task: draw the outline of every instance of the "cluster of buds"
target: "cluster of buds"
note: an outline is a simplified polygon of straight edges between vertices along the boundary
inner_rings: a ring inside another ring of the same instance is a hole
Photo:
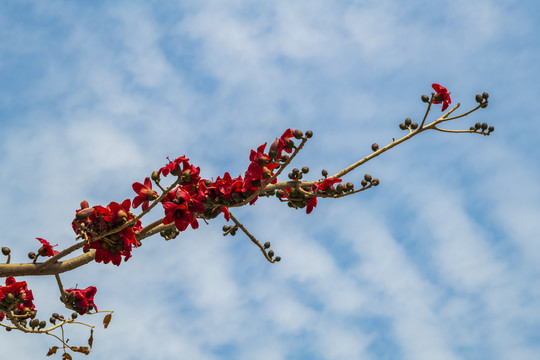
[[[475,97],[476,102],[479,103],[481,108],[485,108],[488,106],[488,102],[489,94],[486,92],[481,93],[483,94],[476,94]]]
[[[229,235],[234,236],[235,236],[238,229],[238,226],[236,225],[225,225],[222,227],[223,235],[224,236],[231,234]]]
[[[268,258],[275,260],[273,261],[277,262],[281,261],[281,257],[279,256],[274,257],[275,254],[273,250],[267,250],[271,247],[271,243],[269,242],[265,242],[263,246],[266,252],[267,251]]]
[[[406,129],[415,130],[418,128],[418,123],[414,122],[408,117],[407,117],[403,123],[399,124],[399,128],[402,130],[408,130]]]

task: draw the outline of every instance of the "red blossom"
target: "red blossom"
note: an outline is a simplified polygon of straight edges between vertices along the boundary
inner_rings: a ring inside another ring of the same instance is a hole
[[[334,185],[332,184],[338,183],[342,181],[342,179],[336,178],[327,178],[317,184],[316,182],[314,185],[317,190],[325,190],[332,186]]]
[[[142,204],[142,209],[143,211],[147,210],[149,206],[149,202],[158,198],[158,195],[156,191],[152,190],[152,184],[150,178],[147,176],[144,182],[144,185],[138,182],[134,183],[132,186],[133,190],[138,194],[133,200],[133,208],[137,208],[138,206]]]
[[[13,276],[6,277],[6,286],[0,286],[0,321],[4,319],[6,311],[11,310],[16,315],[24,315],[31,311],[35,311],[35,306],[32,301],[34,298],[31,290],[28,290],[26,281],[17,282]],[[24,319],[30,317],[29,313]]]
[[[164,174],[163,175],[163,176],[167,176],[170,172],[172,175],[179,175],[180,168],[180,164],[186,163],[190,160],[184,156],[183,156],[176,158],[173,162],[168,157],[169,163],[163,167],[158,171],[158,175]]]
[[[316,197],[312,197],[307,201],[306,214],[310,214],[312,211],[317,205],[317,204],[318,201]]]
[[[58,251],[54,250],[53,249],[54,246],[59,246],[57,245],[50,245],[50,244],[47,240],[40,238],[35,238],[39,241],[40,241],[45,252],[45,256],[50,257],[55,255],[59,253]],[[41,256],[41,251],[38,251],[40,254]]]
[[[442,111],[445,111],[448,107],[451,102],[450,94],[445,87],[442,86],[438,84],[434,83],[433,85],[432,83],[432,87],[436,92],[436,94],[433,102],[434,104],[438,104],[442,103]]]
[[[81,315],[82,315],[94,309],[97,310],[97,307],[94,302],[94,296],[97,291],[96,287],[90,286],[85,289],[66,289],[65,292],[67,295],[67,301],[70,306]]]
[[[126,262],[131,256],[131,251],[133,246],[137,247],[139,243],[136,238],[135,231],[140,231],[142,228],[140,220],[132,227],[125,227],[120,231],[103,238],[93,241],[89,231],[99,234],[104,233],[117,227],[134,218],[134,216],[130,211],[130,207],[131,203],[130,199],[126,199],[122,204],[111,202],[107,207],[99,206],[90,207],[79,210],[75,219],[72,224],[74,229],[77,234],[83,234],[87,236],[89,243],[85,245],[83,249],[96,249],[95,262],[102,262],[106,264],[111,262],[115,265],[119,266],[123,258]],[[84,212],[84,216],[78,215]]]
[[[174,223],[176,227],[179,231],[184,231],[190,224],[193,229],[198,229],[198,222],[194,214],[196,212],[204,212],[204,205],[198,200],[192,197],[190,193],[181,187],[179,187],[175,190],[170,191],[162,202],[162,204],[165,210],[165,216],[162,223],[166,225],[169,224]]]
[[[230,213],[227,207],[223,206],[221,210],[224,215],[224,217],[228,223],[229,219],[230,221]]]

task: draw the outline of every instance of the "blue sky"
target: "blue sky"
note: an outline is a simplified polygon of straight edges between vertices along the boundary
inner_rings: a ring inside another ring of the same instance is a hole
[[[490,95],[488,108],[449,126],[458,130],[484,121],[496,128],[491,137],[426,132],[368,163],[345,179],[359,184],[365,172],[381,179],[381,186],[353,197],[321,201],[312,214],[291,210],[273,199],[233,212],[262,241],[269,241],[283,261],[270,265],[244,235],[222,238],[220,218],[167,242],[159,237],[149,240],[119,267],[95,263],[62,276],[66,286],[97,286],[96,302],[101,310],[115,310],[110,328],[94,332],[94,358],[128,359],[540,359],[540,202],[537,98],[540,60],[538,8],[537,1],[265,1],[115,1],[86,3],[54,1],[3,1],[0,7],[0,113],[1,245],[11,247],[15,261],[25,261],[27,251],[36,251],[38,236],[67,248],[74,238],[70,223],[81,200],[100,205],[135,197],[130,186],[163,165],[167,156],[187,155],[208,179],[229,171],[234,176],[245,171],[250,150],[292,128],[314,131],[314,136],[296,160],[295,167],[310,166],[312,181],[324,167],[332,174],[370,153],[373,141],[383,145],[402,135],[397,125],[409,116],[417,122],[425,110],[419,95],[431,92],[431,83],[444,84],[464,110],[475,105],[474,94],[487,90]],[[0,336],[1,355],[34,360],[56,343],[53,338],[11,333]],[[25,278],[34,293],[40,315],[61,311],[53,278]],[[83,345],[88,335],[86,328],[68,327],[70,343]],[[98,325],[101,317],[87,319]],[[440,115],[439,105],[430,116]]]

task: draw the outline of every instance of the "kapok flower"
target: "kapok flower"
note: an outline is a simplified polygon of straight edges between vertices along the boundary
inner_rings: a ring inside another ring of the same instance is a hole
[[[91,286],[85,289],[66,289],[65,292],[67,295],[67,302],[71,307],[74,310],[81,315],[85,314],[87,312],[97,308],[94,302],[94,296],[97,291],[96,287]]]
[[[336,178],[327,178],[318,184],[316,182],[314,185],[317,190],[325,190],[332,186],[334,185],[332,184],[338,183],[342,181],[342,179]]]
[[[41,256],[45,256],[50,257],[55,255],[59,253],[58,251],[53,250],[53,247],[58,245],[51,245],[47,240],[40,238],[36,238],[37,240],[41,242],[42,246],[38,251],[38,252]]]
[[[306,214],[310,214],[312,211],[317,205],[318,200],[317,199],[316,197],[311,197],[307,202],[306,210]]]
[[[445,111],[448,107],[451,102],[450,94],[445,87],[442,86],[434,83],[432,87],[436,92],[433,103],[438,104],[442,103],[442,111]]]
[[[144,182],[144,185],[138,182],[134,183],[132,186],[133,190],[138,194],[133,200],[133,208],[137,208],[138,206],[142,204],[142,209],[143,211],[147,210],[149,206],[149,202],[158,198],[158,195],[156,191],[152,190],[152,184],[150,178],[147,176]]]
[[[82,209],[78,211],[75,219],[72,224],[74,230],[77,234],[85,236],[89,243],[85,244],[83,250],[96,249],[95,261],[100,262],[107,263],[111,262],[115,265],[121,265],[122,256],[126,262],[131,256],[132,246],[138,247],[139,243],[136,238],[135,232],[142,229],[140,219],[133,225],[124,228],[118,232],[110,235],[105,238],[99,238],[96,240],[92,240],[91,232],[95,233],[96,237],[103,233],[114,229],[128,221],[132,220],[135,216],[130,212],[131,200],[127,199],[120,204],[112,201],[107,207],[99,206],[89,207],[83,208],[85,204],[81,204]]]
[[[4,319],[6,311],[11,310],[16,315],[28,315],[23,318],[31,317],[30,312],[35,312],[35,307],[32,301],[34,298],[31,290],[28,290],[26,281],[17,282],[13,276],[6,277],[6,286],[0,286],[0,321]]]
[[[163,225],[174,223],[176,227],[179,231],[184,231],[190,224],[193,229],[198,229],[198,222],[193,212],[200,212],[204,211],[204,205],[199,201],[191,197],[191,195],[185,190],[180,187],[175,190],[170,191],[162,202],[165,212],[165,216],[163,220]]]
[[[158,175],[164,174],[162,176],[166,176],[170,173],[175,176],[180,174],[180,164],[188,163],[189,159],[184,156],[180,156],[182,157],[179,157],[173,161],[167,158],[169,161],[169,163],[163,167],[158,171]]]

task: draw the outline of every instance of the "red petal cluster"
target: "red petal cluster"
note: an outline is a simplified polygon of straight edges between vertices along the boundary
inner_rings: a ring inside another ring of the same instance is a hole
[[[190,224],[193,229],[198,229],[198,222],[194,214],[197,213],[203,213],[205,209],[203,203],[197,199],[199,194],[192,196],[184,187],[180,186],[174,190],[170,191],[164,199],[163,198],[162,204],[165,210],[165,216],[163,222],[165,225],[173,223],[179,231],[184,231]]]
[[[26,281],[18,282],[11,276],[6,279],[6,286],[0,286],[0,321],[4,319],[6,311],[11,310],[16,315],[23,315],[28,314],[24,318],[32,317],[28,312],[35,311],[35,307],[32,301],[34,298],[31,290],[28,290]]]
[[[142,204],[142,210],[144,211],[148,209],[149,205],[149,201],[152,201],[158,198],[158,194],[152,188],[152,184],[150,178],[147,177],[144,182],[144,184],[137,182],[132,185],[133,190],[138,194],[133,201],[133,208],[137,208],[138,206]]]
[[[134,215],[130,211],[131,202],[128,198],[121,204],[112,201],[107,207],[99,206],[89,207],[86,202],[81,203],[81,209],[77,211],[76,217],[72,224],[74,231],[80,235],[86,236],[88,242],[83,249],[96,249],[95,260],[106,264],[110,262],[118,266],[121,262],[123,256],[126,262],[131,256],[131,251],[133,246],[138,247],[138,242],[135,236],[135,231],[140,231],[142,227],[139,220],[134,227],[126,227],[120,231],[103,238],[92,241],[92,237],[109,231],[122,225],[126,222],[133,219]]]
[[[50,257],[55,255],[59,253],[58,251],[53,250],[53,247],[58,245],[50,245],[50,244],[47,240],[40,238],[35,238],[39,241],[40,241],[47,257]]]
[[[97,291],[96,287],[92,286],[85,289],[66,289],[65,292],[67,295],[67,302],[75,311],[81,315],[85,314],[87,312],[97,308],[94,302],[94,296]]]
[[[445,87],[442,86],[438,84],[434,83],[433,85],[432,83],[432,87],[436,92],[436,94],[433,102],[434,104],[438,104],[442,103],[443,104],[442,109],[442,111],[445,111],[448,107],[451,102],[450,94]]]
[[[166,175],[170,174],[181,177],[182,181],[176,189],[170,191],[162,201],[165,212],[163,224],[174,224],[179,231],[184,231],[190,224],[193,229],[198,228],[197,216],[202,215],[206,218],[212,218],[222,213],[228,222],[230,215],[227,206],[242,202],[246,199],[262,185],[263,181],[274,175],[272,171],[280,166],[265,151],[266,143],[250,152],[250,163],[244,177],[240,176],[233,178],[228,172],[214,181],[201,179],[199,175],[200,170],[189,163],[189,159],[183,156],[167,164],[158,171],[158,175]],[[275,153],[291,152],[294,144],[290,139],[293,135],[292,130],[288,128],[280,139],[276,139],[277,143]],[[137,205],[144,199],[143,195],[152,189],[148,186],[139,184],[136,190],[134,185],[134,190],[139,194],[140,200],[137,200]],[[255,202],[258,198],[254,198],[251,203]]]

